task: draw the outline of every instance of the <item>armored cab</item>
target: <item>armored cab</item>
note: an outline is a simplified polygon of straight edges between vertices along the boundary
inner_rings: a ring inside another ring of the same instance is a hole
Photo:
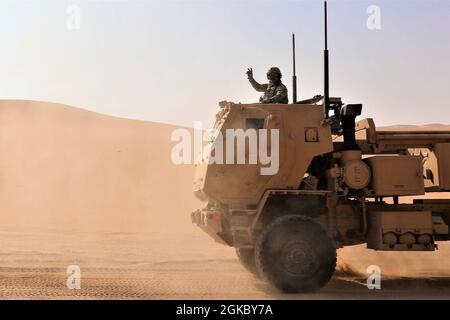
[[[270,105],[252,104],[239,104],[227,103],[222,105],[217,117],[215,128],[221,134],[216,134],[213,141],[209,141],[211,153],[205,163],[197,165],[194,186],[194,193],[201,199],[221,204],[234,208],[241,208],[256,207],[266,189],[298,189],[307,170],[313,158],[332,151],[333,145],[330,126],[322,124],[323,118],[323,108],[319,105],[290,105],[274,104]],[[240,152],[244,153],[239,160]]]

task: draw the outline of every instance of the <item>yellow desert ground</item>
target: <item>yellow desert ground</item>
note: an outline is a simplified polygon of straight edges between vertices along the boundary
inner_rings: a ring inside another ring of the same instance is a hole
[[[173,165],[170,158],[172,143],[169,138],[176,126],[109,117],[80,109],[52,103],[4,100],[0,104],[0,298],[7,299],[35,298],[40,299],[72,298],[77,299],[165,299],[209,299],[324,298],[369,298],[450,297],[450,246],[442,242],[437,253],[383,253],[367,250],[362,246],[347,248],[339,251],[339,268],[333,280],[316,295],[282,295],[246,272],[238,263],[233,249],[216,244],[190,223],[190,212],[203,205],[190,193],[194,167]],[[375,292],[364,287],[366,268],[374,263],[382,268],[382,290]],[[82,277],[80,290],[69,290],[66,286],[68,265],[79,265]],[[432,125],[424,129],[450,130],[450,126]]]

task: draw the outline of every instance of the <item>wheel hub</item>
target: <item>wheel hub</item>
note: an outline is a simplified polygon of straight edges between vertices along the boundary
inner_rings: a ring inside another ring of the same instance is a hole
[[[316,256],[314,252],[310,246],[303,242],[295,242],[284,246],[281,252],[281,262],[284,269],[289,273],[298,276],[308,276],[314,274],[317,268],[316,260]]]

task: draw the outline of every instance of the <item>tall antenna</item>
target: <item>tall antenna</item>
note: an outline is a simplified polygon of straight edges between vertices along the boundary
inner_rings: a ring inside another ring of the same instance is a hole
[[[327,1],[324,1],[324,32],[325,40],[324,61],[324,113],[325,119],[328,119],[329,115],[330,106],[329,87],[329,65],[328,44],[327,22]]]
[[[296,67],[296,59],[295,40],[295,35],[293,32],[292,37],[293,56],[293,75],[292,79],[293,93],[293,104],[296,104],[297,102],[297,86]]]

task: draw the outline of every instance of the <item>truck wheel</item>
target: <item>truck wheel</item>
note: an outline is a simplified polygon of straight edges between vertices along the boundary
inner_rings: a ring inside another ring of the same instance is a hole
[[[281,291],[288,293],[300,293],[315,292],[325,285],[331,278],[336,266],[336,249],[324,229],[310,218],[296,215],[289,215],[278,218],[261,233],[256,241],[255,254],[256,266],[260,274]]]
[[[239,260],[246,270],[257,276],[258,276],[258,272],[256,267],[255,258],[255,253],[254,248],[236,248],[236,253],[239,259]]]

